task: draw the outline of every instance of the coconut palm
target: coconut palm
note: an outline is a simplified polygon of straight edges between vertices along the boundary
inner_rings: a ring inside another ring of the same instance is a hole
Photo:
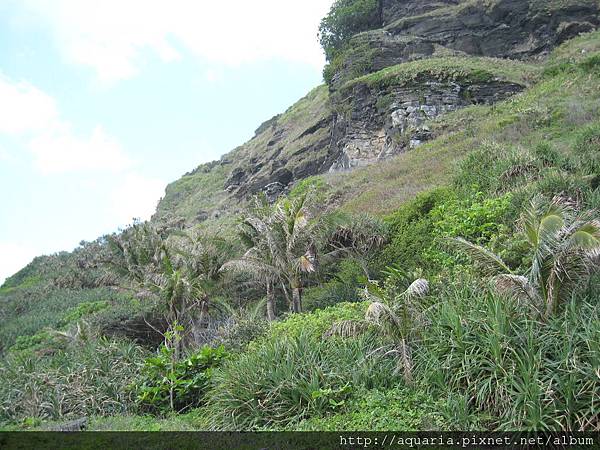
[[[206,236],[193,230],[162,230],[148,223],[134,225],[120,235],[110,238],[114,254],[113,265],[121,274],[126,275],[133,281],[134,287],[142,287],[158,295],[163,301],[166,310],[165,319],[171,327],[176,323],[185,327],[186,333],[183,343],[198,342],[202,339],[201,332],[208,327],[210,304],[222,304],[210,296],[222,276],[220,269],[230,254],[229,244],[225,240],[215,237]]]
[[[277,265],[281,268],[281,272],[287,281],[292,293],[292,312],[297,313],[302,312],[302,294],[306,274],[315,272],[317,265],[317,254],[316,237],[318,226],[317,222],[309,223],[307,216],[306,206],[307,195],[303,195],[293,200],[285,199],[278,204],[275,210],[273,225],[274,225],[274,235],[278,237],[279,247],[274,256]]]
[[[232,270],[251,274],[255,282],[263,286],[266,291],[266,314],[268,320],[273,321],[276,317],[276,311],[274,289],[275,285],[283,280],[283,275],[278,263],[281,259],[279,253],[280,244],[274,232],[273,221],[273,211],[264,196],[256,196],[254,200],[254,206],[242,223],[239,230],[241,239],[246,245],[248,249],[242,257],[231,260],[223,265],[222,270]]]
[[[536,196],[520,217],[520,226],[529,246],[532,257],[532,265],[524,275],[514,274],[499,256],[480,246],[459,238],[452,239],[455,244],[470,255],[485,274],[492,276],[497,287],[501,290],[509,290],[529,299],[542,315],[547,318],[555,312],[560,302],[570,298],[580,287],[585,286],[591,275],[598,267],[598,259],[600,255],[600,222],[597,211],[578,212],[572,203],[556,196],[549,204],[542,196]]]
[[[200,312],[198,324],[200,328],[208,328],[209,312],[211,305],[229,308],[215,297],[213,295],[222,279],[223,273],[221,269],[233,252],[232,243],[220,237],[210,235],[194,230],[180,232],[173,236],[171,243],[175,256],[175,263],[184,270],[186,277],[190,282],[200,305]]]

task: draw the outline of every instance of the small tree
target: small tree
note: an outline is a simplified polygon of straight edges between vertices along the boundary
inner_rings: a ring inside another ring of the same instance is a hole
[[[257,198],[255,208],[249,212],[243,222],[243,236],[251,246],[244,256],[227,263],[224,267],[240,270],[252,274],[257,282],[263,284],[267,291],[267,307],[268,315],[271,320],[275,318],[273,288],[279,282],[293,313],[302,312],[302,291],[305,285],[307,274],[314,273],[317,269],[317,253],[319,237],[323,224],[318,220],[309,221],[307,193],[293,199],[283,198],[275,205],[271,207],[263,200]]]
[[[429,293],[429,285],[426,279],[419,278],[420,273],[407,273],[395,266],[386,268],[386,277],[382,287],[376,282],[369,282],[363,292],[364,297],[371,302],[368,307],[363,321],[344,321],[335,323],[325,336],[337,335],[348,337],[357,334],[366,330],[368,326],[374,326],[387,340],[391,341],[391,348],[387,346],[378,349],[397,356],[398,370],[402,372],[404,380],[408,384],[413,383],[413,363],[412,352],[418,337],[418,329],[425,325],[425,318],[422,312],[420,300]]]
[[[191,231],[161,229],[147,222],[135,224],[120,235],[111,237],[111,245],[114,253],[111,264],[120,274],[129,276],[135,287],[141,287],[157,294],[163,301],[166,309],[165,318],[171,329],[176,323],[184,327],[186,333],[181,341],[181,345],[192,340],[198,345],[201,338],[200,331],[208,326],[209,305],[215,301],[209,297],[221,277],[220,269],[223,263],[229,256],[227,242],[219,238],[213,238]]]
[[[379,26],[381,22],[379,0],[336,0],[333,4],[329,12],[322,20],[319,27],[319,37],[320,43],[324,50],[328,61],[332,60],[336,54],[353,35]]]

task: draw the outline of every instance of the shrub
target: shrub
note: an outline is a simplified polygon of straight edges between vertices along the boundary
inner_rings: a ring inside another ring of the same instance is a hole
[[[363,269],[355,260],[349,259],[345,259],[337,264],[338,270],[330,280],[319,285],[306,289],[304,295],[304,306],[306,311],[311,311],[328,307],[344,302],[354,302],[361,301],[357,291],[361,285],[360,280],[365,277]]]
[[[283,428],[303,419],[326,414],[343,408],[356,389],[388,388],[400,382],[394,373],[395,362],[380,355],[365,358],[378,347],[378,342],[370,335],[348,341],[333,339],[326,342],[301,332],[298,336],[268,340],[224,365],[214,376],[214,386],[209,392],[206,414],[211,429],[224,430],[255,430],[270,427]]]
[[[486,198],[483,193],[477,193],[473,197],[464,199],[452,199],[437,205],[430,213],[430,219],[432,223],[432,232],[433,242],[423,250],[428,262],[435,267],[450,270],[461,270],[461,266],[468,263],[464,258],[448,252],[444,250],[444,240],[450,237],[461,237],[480,244],[486,244],[492,242],[496,245],[500,245],[506,240],[513,240],[509,232],[509,228],[505,223],[511,206],[512,194],[507,194],[494,198]]]
[[[419,195],[415,200],[405,205],[387,218],[391,231],[390,244],[377,256],[376,265],[381,269],[381,265],[397,265],[406,270],[423,269],[430,275],[457,267],[459,271],[467,261],[449,253],[444,250],[444,239],[448,237],[467,236],[472,240],[482,243],[492,242],[499,246],[505,241],[513,241],[507,225],[513,211],[511,194],[488,198],[481,192],[459,199],[453,191],[446,189],[440,189]],[[512,260],[519,261],[523,256],[519,254],[510,254]],[[520,247],[516,246],[510,250],[515,253]]]
[[[380,390],[360,391],[351,399],[343,410],[330,415],[308,419],[291,426],[292,429],[302,431],[391,431],[418,431],[448,429],[449,426],[438,411],[444,407],[421,388],[414,388],[399,387],[386,390]]]
[[[199,350],[180,360],[175,357],[175,348],[162,345],[155,356],[146,359],[141,370],[141,374],[132,387],[136,395],[136,401],[142,410],[158,413],[166,413],[170,411],[180,412],[186,409],[200,405],[212,375],[212,369],[220,364],[227,356],[223,346],[213,348],[206,346]]]
[[[390,229],[390,243],[379,254],[374,257],[373,265],[375,269],[381,271],[387,266],[398,264],[405,270],[412,270],[419,267],[429,268],[423,251],[431,246],[434,236],[434,226],[429,213],[437,206],[453,198],[454,194],[450,189],[438,189],[433,191],[420,194],[412,201],[404,205],[385,219]]]
[[[75,322],[84,317],[106,309],[110,306],[110,303],[106,301],[93,301],[95,302],[83,303],[69,310],[59,323],[60,326],[64,326],[70,323]]]
[[[35,354],[42,353],[46,351],[52,351],[60,346],[59,342],[53,334],[48,330],[43,330],[33,335],[23,335],[17,337],[14,344],[7,350],[12,353],[19,353],[23,355],[28,354],[32,356]]]
[[[324,332],[328,330],[334,322],[344,320],[359,320],[363,318],[367,305],[364,301],[359,303],[342,303],[309,313],[295,314],[289,315],[286,320],[273,323],[269,334],[260,339],[257,343],[262,343],[266,341],[279,340],[287,338],[295,338],[303,334],[315,339],[320,339]]]
[[[236,318],[221,328],[221,341],[227,349],[235,351],[240,351],[245,349],[249,343],[264,336],[268,331],[269,327],[269,323],[266,319],[248,318]]]
[[[444,237],[453,237],[460,236],[467,239],[479,242],[487,242],[501,232],[506,230],[507,226],[502,223],[511,203],[512,195],[508,194],[494,198],[486,198],[484,194],[480,192],[471,199],[454,199],[438,204],[430,213],[436,233]]]

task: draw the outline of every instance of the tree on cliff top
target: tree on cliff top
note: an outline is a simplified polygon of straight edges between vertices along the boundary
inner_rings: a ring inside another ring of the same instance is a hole
[[[319,29],[319,39],[328,61],[332,61],[336,54],[353,35],[371,29],[376,28],[380,25],[379,0],[336,0],[333,4],[328,14],[322,19]]]

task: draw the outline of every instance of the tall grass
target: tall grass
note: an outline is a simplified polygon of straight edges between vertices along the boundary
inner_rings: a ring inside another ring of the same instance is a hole
[[[393,360],[380,355],[367,357],[379,344],[373,335],[368,335],[349,341],[337,339],[322,341],[303,333],[298,336],[266,342],[258,348],[242,354],[214,374],[214,387],[208,395],[207,417],[211,428],[225,430],[254,430],[268,427],[282,428],[307,418],[320,416],[341,408],[355,389],[389,388],[399,383],[399,378],[394,374],[395,364]]]
[[[47,354],[24,352],[9,353],[0,363],[0,421],[15,421],[27,418],[56,419],[69,418],[95,414],[100,415],[125,414],[130,410],[133,404],[133,394],[127,388],[138,370],[138,364],[143,358],[143,351],[137,346],[128,342],[102,340],[70,345],[64,350],[56,350],[48,349]]]
[[[511,298],[505,298],[474,285],[452,286],[444,292],[439,306],[431,311],[431,325],[425,331],[421,349],[416,355],[419,374],[437,395],[466,399],[466,410],[461,411],[463,416],[489,416],[485,427],[509,430],[600,430],[600,414],[600,306],[596,298],[572,299],[561,313],[544,323],[534,320],[526,306]],[[463,428],[471,426],[455,417]]]

